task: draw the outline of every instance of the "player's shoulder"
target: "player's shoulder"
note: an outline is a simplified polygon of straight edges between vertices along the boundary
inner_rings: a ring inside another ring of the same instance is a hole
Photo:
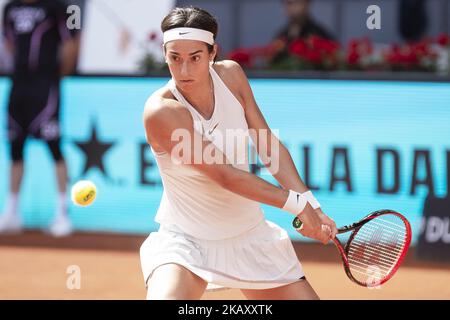
[[[245,78],[245,74],[241,66],[236,62],[232,60],[221,60],[223,61],[216,62],[213,66],[214,70],[222,77],[244,78]]]
[[[175,108],[181,105],[176,99],[173,95],[169,88],[165,87],[162,87],[151,94],[148,98],[145,103],[144,108],[146,112],[156,112],[162,109]]]
[[[236,62],[231,60],[223,60],[216,63],[212,66],[222,80],[226,85],[232,92],[241,95],[242,93],[242,89],[246,87],[247,77],[244,71],[240,65]]]
[[[178,101],[177,101],[168,88],[164,87],[151,94],[145,103],[143,116],[145,122],[152,121],[160,121],[166,119],[170,119],[178,114],[188,112],[186,108]]]

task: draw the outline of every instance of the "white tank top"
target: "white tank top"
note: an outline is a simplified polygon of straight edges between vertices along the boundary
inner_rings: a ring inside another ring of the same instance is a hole
[[[175,224],[185,233],[198,238],[210,240],[217,240],[237,236],[251,229],[263,220],[264,216],[259,203],[248,199],[227,190],[205,175],[189,166],[176,164],[172,162],[168,153],[159,153],[152,149],[158,166],[164,190],[155,221],[162,224]],[[241,170],[249,171],[248,152],[248,143],[250,138],[243,108],[240,103],[220,78],[211,66],[210,73],[213,81],[215,98],[215,105],[212,117],[206,121],[198,112],[183,96],[177,89],[172,78],[167,85],[178,101],[186,107],[192,115],[194,122],[194,130],[200,133],[204,132],[205,136],[226,155],[232,165]],[[223,139],[228,129],[234,129],[232,133],[240,139]],[[236,141],[246,141],[246,143],[236,143]]]

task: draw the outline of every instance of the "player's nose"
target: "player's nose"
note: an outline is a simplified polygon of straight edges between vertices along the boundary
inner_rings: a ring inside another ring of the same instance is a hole
[[[182,63],[180,72],[181,76],[186,77],[188,76],[189,72],[188,68],[188,64],[186,61]]]

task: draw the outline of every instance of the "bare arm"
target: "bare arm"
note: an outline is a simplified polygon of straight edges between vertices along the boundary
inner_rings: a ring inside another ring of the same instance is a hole
[[[8,53],[8,54],[13,55],[14,55],[14,44],[10,41],[7,39],[4,40],[5,47]]]
[[[299,175],[289,151],[273,133],[266,121],[256,102],[247,78],[239,65],[233,62],[229,62],[229,67],[234,75],[233,82],[236,83],[245,106],[245,115],[249,127],[255,134],[251,136],[261,159],[273,176],[280,184],[285,189],[290,189],[302,193],[308,191],[307,187],[303,182]],[[335,223],[319,209],[314,210],[308,205],[299,217],[303,222],[306,228],[301,231],[303,235],[317,239],[316,235],[318,228],[322,228],[322,224],[329,225],[333,238],[337,232]]]
[[[249,199],[280,208],[282,208],[288,196],[288,191],[281,189],[254,175],[245,171],[238,169],[225,162],[225,155],[209,141],[202,139],[200,134],[194,130],[192,118],[188,110],[187,110],[177,102],[173,100],[156,98],[149,102],[144,112],[144,125],[148,143],[152,145],[154,143],[174,157],[174,160],[179,161],[185,165],[189,165],[208,176],[214,181],[226,189]],[[209,164],[204,161],[200,163],[194,163],[195,152],[197,155],[197,160],[200,150],[194,147],[194,141],[201,141],[202,150],[213,148],[213,154],[218,156],[217,158],[222,159],[221,163],[211,163]],[[172,138],[172,133],[179,129],[183,130],[190,141],[184,141],[186,145],[182,152],[178,152],[180,145],[183,141],[174,141]],[[177,152],[171,152],[176,148]],[[250,184],[253,188],[247,188]]]
[[[245,105],[245,113],[247,122],[249,127],[259,134],[252,136],[252,137],[258,153],[264,164],[274,177],[284,189],[291,189],[301,193],[308,191],[307,187],[303,182],[299,175],[292,158],[288,150],[284,145],[273,133],[266,121],[256,102],[249,84],[244,73],[239,66],[238,73],[242,73],[239,79],[242,95]]]
[[[61,75],[64,76],[72,74],[75,70],[78,58],[79,49],[80,43],[80,34],[77,34],[75,37],[70,39],[63,42],[61,50]]]

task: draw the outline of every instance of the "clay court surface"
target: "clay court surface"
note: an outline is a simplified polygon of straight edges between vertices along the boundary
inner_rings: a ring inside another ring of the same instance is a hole
[[[0,300],[5,299],[144,299],[146,293],[140,268],[139,246],[146,237],[103,234],[94,234],[78,233],[67,238],[55,239],[36,231],[29,231],[21,235],[0,236]],[[322,299],[450,299],[450,264],[440,264],[418,261],[413,248],[409,252],[405,262],[393,279],[379,289],[360,288],[348,280],[341,265],[337,252],[332,245],[326,246],[315,244],[295,243],[296,251],[302,262],[307,277]],[[67,271],[70,265],[79,266],[81,273],[81,289],[69,290],[66,285],[69,275]],[[203,299],[245,299],[239,290],[225,290],[206,294]]]

